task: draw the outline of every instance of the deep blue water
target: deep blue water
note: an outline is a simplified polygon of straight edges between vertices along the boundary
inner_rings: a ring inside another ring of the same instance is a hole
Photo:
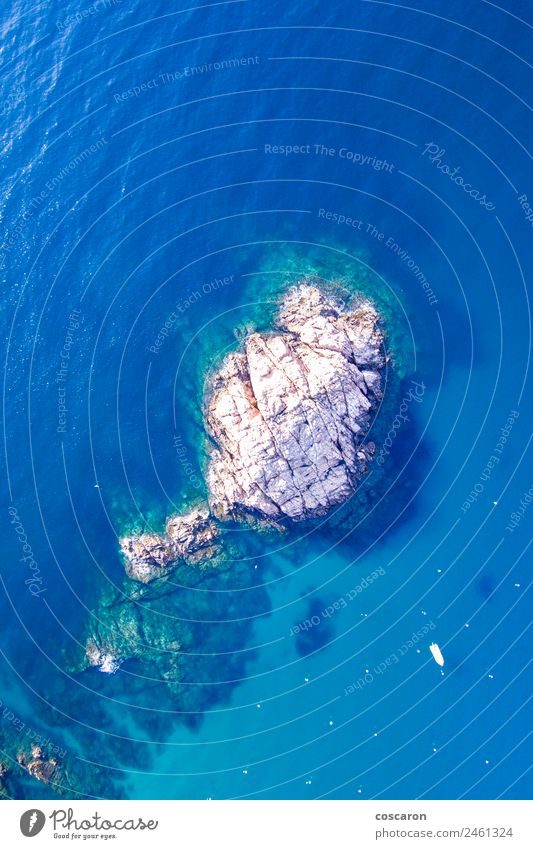
[[[531,335],[527,282],[531,273],[531,156],[530,4],[415,0],[409,6],[363,0],[330,3],[223,2],[169,11],[169,3],[97,2],[91,4],[18,2],[2,13],[2,308],[4,428],[1,588],[0,742],[7,763],[35,728],[79,764],[100,763],[98,778],[88,771],[82,793],[140,798],[523,798],[528,796],[528,603],[531,479],[529,350]],[[302,538],[264,539],[242,532],[235,579],[175,590],[172,615],[189,622],[194,650],[184,694],[171,695],[140,666],[123,666],[116,675],[69,671],[106,586],[123,587],[116,537],[130,527],[161,526],[165,517],[201,492],[201,392],[206,371],[236,342],[235,329],[267,327],[279,288],[311,272],[371,295],[386,313],[395,390],[424,383],[422,402],[413,404],[387,459],[389,480],[371,500],[367,520],[347,537],[328,524]],[[19,778],[11,792],[29,797],[55,792]],[[14,509],[36,565],[31,572],[8,508]],[[435,639],[446,657],[443,675],[428,650]],[[372,573],[379,575],[342,607],[340,601]],[[187,468],[177,455],[176,438],[186,448]],[[294,625],[319,621],[294,636]]]

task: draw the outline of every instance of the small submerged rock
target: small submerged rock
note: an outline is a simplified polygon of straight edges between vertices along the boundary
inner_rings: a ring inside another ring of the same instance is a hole
[[[53,757],[48,758],[42,748],[37,745],[32,745],[30,754],[23,751],[19,752],[17,759],[20,766],[28,772],[31,776],[48,785],[59,778],[59,767],[57,759]]]

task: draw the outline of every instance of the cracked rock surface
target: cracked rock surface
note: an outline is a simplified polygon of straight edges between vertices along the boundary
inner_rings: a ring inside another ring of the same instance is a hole
[[[217,544],[221,529],[211,516],[206,506],[203,505],[185,514],[173,516],[167,522],[165,535],[148,533],[123,537],[118,541],[125,561],[126,572],[131,579],[146,583],[164,575],[179,562],[195,564],[214,556],[220,551]]]
[[[282,303],[275,330],[270,333],[252,333],[245,339],[243,352],[229,354],[212,379],[206,413],[206,425],[212,441],[207,477],[210,510],[219,520],[238,519],[248,515],[295,522],[323,515],[351,496],[374,451],[373,443],[364,441],[382,393],[381,370],[385,364],[378,312],[368,301],[348,310],[314,285],[303,283],[291,290]]]

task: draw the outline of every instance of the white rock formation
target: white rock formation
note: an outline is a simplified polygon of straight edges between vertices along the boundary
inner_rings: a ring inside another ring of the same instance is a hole
[[[212,379],[205,420],[212,442],[207,478],[210,510],[219,520],[238,519],[250,514],[270,519],[298,521],[322,515],[349,498],[366,469],[375,445],[364,441],[381,395],[381,370],[384,366],[383,339],[376,310],[368,301],[348,310],[316,287],[305,283],[291,290],[282,303],[276,330],[267,334],[252,333],[245,339],[243,352],[230,354]]]
[[[167,522],[165,535],[147,533],[122,537],[119,542],[125,561],[128,576],[143,583],[147,583],[166,574],[169,568],[181,562],[196,563],[215,555],[217,551],[216,543],[220,532],[219,526],[210,515],[208,509],[202,506],[182,515],[171,517]]]

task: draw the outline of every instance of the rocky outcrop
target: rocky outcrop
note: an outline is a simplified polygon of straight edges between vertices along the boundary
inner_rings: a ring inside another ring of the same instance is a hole
[[[33,777],[46,784],[53,783],[58,777],[59,773],[58,760],[54,757],[48,757],[41,747],[37,745],[32,745],[30,755],[24,752],[20,752],[17,757],[18,764],[29,773]]]
[[[0,800],[6,799],[10,799],[9,789],[6,785],[5,780],[9,773],[9,768],[7,764],[0,762]]]
[[[199,563],[210,557],[214,557],[219,549],[218,545],[220,533],[220,527],[213,519],[207,508],[201,507],[182,515],[177,515],[170,518],[166,525],[166,534],[177,554],[178,558],[191,565]]]
[[[207,478],[210,510],[219,520],[239,519],[249,515],[295,522],[320,516],[351,497],[374,451],[373,442],[364,442],[381,395],[381,370],[385,363],[379,315],[368,301],[348,310],[313,285],[303,284],[291,291],[283,302],[274,333],[248,335],[244,342],[244,351],[230,354],[212,379],[207,403],[206,422],[212,441]]]
[[[135,580],[146,583],[163,576],[181,562],[192,564],[198,563],[213,557],[218,553],[217,546],[220,528],[210,515],[208,507],[199,507],[186,514],[172,517],[167,522],[165,535],[160,535],[148,533],[124,537],[120,541],[121,550],[124,556],[127,575]]]
[[[324,515],[353,495],[376,448],[367,438],[372,420],[382,396],[383,335],[379,325],[379,315],[371,303],[362,300],[348,308],[316,286],[305,282],[292,289],[283,300],[273,331],[266,333],[250,333],[245,336],[241,351],[229,354],[207,384],[205,423],[210,440],[207,473],[208,504],[168,520],[165,534],[145,533],[120,539],[128,576],[144,584],[164,576],[179,563],[208,563],[219,551],[220,522],[254,519],[283,526]],[[96,644],[87,649],[90,663],[107,672],[114,672],[118,661],[114,653]]]

